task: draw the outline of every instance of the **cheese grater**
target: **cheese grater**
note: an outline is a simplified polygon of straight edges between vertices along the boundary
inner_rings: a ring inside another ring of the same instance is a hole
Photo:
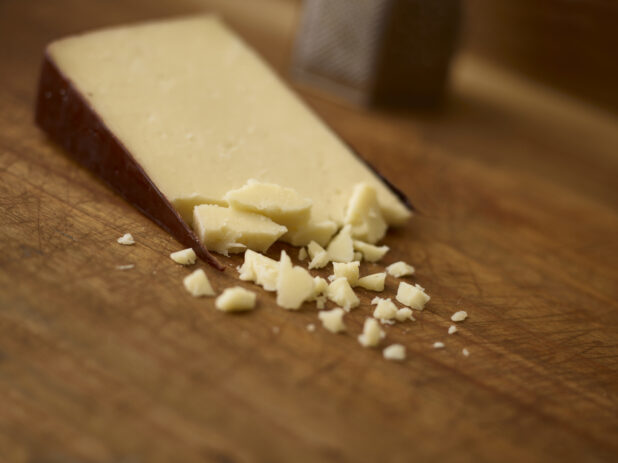
[[[330,92],[359,104],[369,105],[426,106],[438,103],[443,97],[450,62],[457,39],[461,12],[460,0],[305,0],[294,50],[292,70],[293,77],[301,82]]]

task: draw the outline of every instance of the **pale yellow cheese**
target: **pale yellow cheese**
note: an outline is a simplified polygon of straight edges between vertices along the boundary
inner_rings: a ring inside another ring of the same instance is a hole
[[[386,245],[380,246],[373,245],[359,240],[354,240],[353,245],[355,250],[361,252],[363,256],[363,260],[370,262],[376,262],[380,260],[388,252],[390,248]]]
[[[372,291],[383,291],[385,286],[386,272],[381,272],[372,274],[362,277],[357,280],[356,286]]]
[[[414,309],[422,310],[426,304],[430,299],[430,296],[426,294],[424,288],[417,284],[414,286],[405,282],[400,282],[398,289],[396,299],[403,304]]]
[[[374,298],[371,304],[376,303],[376,307],[374,310],[373,315],[376,319],[385,320],[391,320],[396,318],[398,309],[396,305],[392,301],[390,298]]]
[[[252,179],[239,189],[229,191],[223,196],[231,208],[265,215],[275,222],[288,228],[302,226],[310,219],[312,200],[302,197],[293,189],[270,183],[263,183]]]
[[[307,251],[305,247],[301,247],[298,252],[298,257],[297,257],[299,261],[302,261],[306,259],[308,255]]]
[[[363,328],[363,332],[358,337],[358,341],[362,346],[367,347],[374,347],[378,345],[381,340],[385,337],[385,332],[381,328],[379,324],[375,319],[371,318],[367,318],[364,323]]]
[[[398,308],[396,315],[395,314],[395,319],[400,322],[403,322],[407,320],[415,321],[411,308],[404,307],[399,309]]]
[[[215,294],[215,293],[205,273],[202,269],[197,269],[183,279],[183,284],[185,288],[189,293],[195,297],[206,296],[211,296]]]
[[[455,312],[451,317],[451,320],[455,322],[459,322],[464,321],[467,317],[468,315],[466,311],[457,311],[459,312]]]
[[[354,257],[353,241],[351,235],[351,229],[349,225],[345,225],[331,241],[328,245],[327,250],[330,260],[334,262],[349,262],[353,261]]]
[[[344,314],[344,310],[340,308],[336,308],[328,311],[321,311],[318,316],[324,328],[333,333],[345,331],[345,325],[343,321]]]
[[[328,287],[328,283],[324,278],[317,276],[315,277],[314,278],[314,284],[313,293],[309,300],[316,300],[322,296],[326,291]]]
[[[135,244],[135,242],[133,236],[129,233],[127,233],[117,239],[117,242],[122,245],[131,245]]]
[[[393,344],[383,349],[383,356],[386,360],[390,360],[399,361],[405,360],[406,356],[406,352],[404,346],[400,344]]]
[[[268,291],[275,291],[279,272],[279,262],[274,260],[254,251],[247,249],[245,253],[243,265],[239,267],[239,278],[244,281],[252,281],[261,286]]]
[[[414,267],[402,261],[398,261],[386,267],[387,272],[391,275],[395,277],[400,277],[412,275],[415,273]]]
[[[377,193],[373,185],[365,183],[358,183],[354,188],[348,204],[344,221],[351,226],[351,235],[356,238],[373,244],[383,238],[386,232],[388,225],[382,215],[380,206],[378,202]]]
[[[194,207],[194,214],[193,227],[199,238],[209,250],[224,254],[242,252],[247,248],[262,252],[267,250],[273,242],[285,233],[287,229],[264,216],[257,214],[214,205],[202,205]]]
[[[314,279],[306,270],[298,266],[293,266],[290,258],[285,251],[282,251],[279,263],[279,273],[277,281],[277,296],[276,301],[277,305],[286,309],[298,309],[304,301],[312,297],[314,293]]]
[[[256,303],[256,294],[253,292],[238,286],[225,289],[222,294],[218,296],[215,302],[215,306],[219,310],[227,312],[242,311],[250,310],[254,308]]]
[[[347,263],[333,262],[333,279],[340,278],[346,278],[350,286],[355,286],[359,279],[359,269],[360,263],[357,261]]]
[[[191,265],[195,263],[197,258],[196,254],[192,248],[188,248],[183,250],[177,251],[170,254],[170,258],[175,262],[182,265]]]
[[[352,308],[357,307],[360,303],[360,301],[349,284],[347,278],[339,278],[330,283],[326,291],[326,296],[337,305],[341,306],[344,310],[348,311]]]
[[[330,220],[319,220],[312,218],[306,223],[297,227],[289,227],[288,232],[280,239],[283,241],[291,244],[295,246],[303,246],[308,244],[313,240],[321,246],[326,246],[338,228],[336,223]]]
[[[49,55],[119,140],[132,154],[158,188],[176,207],[187,222],[191,223],[193,206],[206,203],[224,205],[227,191],[240,188],[251,178],[295,189],[301,197],[312,199],[316,221],[331,220],[340,226],[344,223],[344,214],[355,185],[362,182],[375,188],[382,213],[390,225],[401,224],[410,216],[409,211],[384,183],[353,154],[348,147],[291,92],[250,48],[214,16],[195,16],[108,29],[75,36],[54,42],[48,48]]]
[[[316,268],[317,269],[325,267],[330,261],[327,251],[322,248],[316,241],[312,241],[307,245],[307,250],[308,254],[311,259],[308,268],[312,269]]]

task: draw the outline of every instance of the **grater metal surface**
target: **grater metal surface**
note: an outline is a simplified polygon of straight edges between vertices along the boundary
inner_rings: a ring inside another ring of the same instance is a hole
[[[297,80],[327,90],[359,104],[378,104],[382,102],[415,104],[430,103],[441,98],[457,33],[460,10],[459,0],[305,0],[294,52],[292,73]]]

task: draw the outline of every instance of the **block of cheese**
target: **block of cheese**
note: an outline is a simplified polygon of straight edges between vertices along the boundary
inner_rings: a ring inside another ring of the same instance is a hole
[[[362,161],[309,109],[277,77],[249,47],[216,17],[205,15],[110,28],[61,39],[50,44],[45,53],[37,99],[36,122],[80,163],[93,171],[131,203],[203,258],[220,267],[215,258],[210,256],[191,229],[193,207],[202,204],[227,205],[226,192],[243,187],[250,178],[294,189],[302,197],[312,200],[312,224],[331,221],[340,227],[344,222],[345,210],[356,184],[365,183],[375,188],[382,216],[389,225],[402,224],[411,215],[405,199]]]
[[[201,242],[206,245],[207,249],[223,254],[242,252],[247,248],[261,252],[266,251],[270,246],[274,242],[287,231],[286,227],[279,225],[263,215],[238,210],[228,207],[204,204],[195,207],[193,213],[193,227]]]

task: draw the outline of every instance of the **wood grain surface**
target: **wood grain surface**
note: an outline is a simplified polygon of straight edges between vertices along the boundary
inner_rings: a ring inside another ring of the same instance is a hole
[[[464,55],[456,66],[450,103],[436,114],[376,113],[356,109],[301,88],[302,94],[327,122],[409,196],[419,212],[407,227],[389,234],[385,241],[392,249],[383,264],[403,259],[418,267],[413,281],[424,285],[433,298],[416,322],[387,327],[387,341],[405,344],[409,358],[401,364],[383,361],[380,350],[362,349],[356,340],[373,294],[359,292],[364,304],[347,317],[348,334],[333,335],[320,328],[310,333],[305,325],[318,322],[315,309],[309,306],[295,314],[275,307],[273,295],[258,290],[259,307],[252,313],[232,317],[215,311],[212,299],[192,299],[180,283],[189,270],[174,264],[167,256],[180,245],[56,149],[33,124],[34,91],[44,44],[57,37],[94,27],[215,8],[280,71],[285,72],[299,3],[281,0],[241,1],[34,1],[0,0],[0,462],[122,462],[475,461],[616,461],[618,457],[618,125],[612,117],[520,81]],[[218,290],[237,283],[235,268],[240,258],[224,259],[227,270],[221,274],[200,263]],[[471,314],[455,335],[447,336],[450,314],[461,309]],[[123,248],[114,241],[126,231],[135,235],[137,245]],[[386,291],[395,291],[397,281],[389,278]],[[431,349],[434,341],[445,341],[445,349]],[[383,265],[363,265],[365,272],[381,269]],[[116,270],[122,264],[135,264],[132,270]]]

